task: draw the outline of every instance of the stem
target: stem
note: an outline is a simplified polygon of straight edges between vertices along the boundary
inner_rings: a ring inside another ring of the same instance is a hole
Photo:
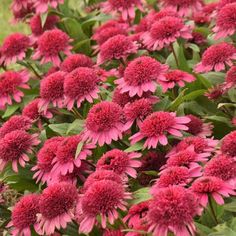
[[[214,210],[211,197],[209,197],[209,206],[214,219],[215,223],[218,224],[218,222],[216,214]]]
[[[31,69],[37,78],[38,77],[41,81],[42,78],[34,68],[27,60],[26,63]]]
[[[72,108],[72,112],[79,118],[83,120],[84,119],[80,113],[74,108]]]
[[[82,160],[82,162],[84,162],[90,166],[94,169],[96,169],[96,166],[92,163],[87,160]]]
[[[171,45],[170,45],[170,46],[174,56],[176,63],[176,64],[179,69],[179,65],[177,56],[172,43]]]
[[[60,57],[61,62],[63,62],[63,59],[60,53],[58,53],[59,59]]]

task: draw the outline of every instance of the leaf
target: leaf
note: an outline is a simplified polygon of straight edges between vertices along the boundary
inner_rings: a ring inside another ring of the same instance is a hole
[[[190,48],[195,52],[200,52],[200,47],[199,49],[198,45],[191,43],[189,44],[188,45],[189,49]]]
[[[230,203],[224,204],[224,209],[231,212],[236,212],[236,200],[234,200]]]
[[[202,90],[193,91],[193,92],[186,94],[183,98],[184,101],[189,101],[193,100],[198,97],[204,95],[204,93],[207,91],[205,90],[202,89]]]
[[[80,41],[74,45],[73,50],[77,53],[83,53],[87,55],[91,55],[90,54],[92,51],[90,41],[90,39],[87,39]]]
[[[138,151],[143,149],[143,143],[137,142],[139,143],[136,143],[123,151],[128,152]]]
[[[68,135],[79,134],[83,129],[84,124],[84,120],[76,119],[73,123],[69,124],[69,126],[67,130],[66,135]]]
[[[213,116],[206,116],[205,118],[209,120],[217,121],[227,124],[229,127],[231,123],[229,122],[231,122],[230,119],[225,117],[215,115]]]
[[[50,129],[59,134],[62,136],[66,136],[67,135],[67,131],[70,125],[69,123],[62,123],[60,124],[50,124],[49,127]]]
[[[236,104],[232,103],[219,103],[217,107],[218,108],[220,108],[224,106],[227,107],[232,107],[230,106],[236,107]]]
[[[76,150],[75,158],[77,158],[81,151],[83,147],[84,143],[85,142],[80,141],[82,142],[79,142],[79,143]]]
[[[207,89],[212,87],[212,84],[203,76],[199,74],[194,74],[195,76],[201,83],[206,89],[207,87]]]
[[[18,104],[13,104],[15,105],[7,106],[7,108],[5,112],[2,117],[3,119],[4,117],[4,119],[9,117],[13,114],[19,109],[20,105]]]
[[[204,225],[197,222],[195,222],[195,224],[197,228],[200,232],[205,233],[203,234],[204,236],[207,235],[212,232],[212,229],[211,229]]]
[[[48,12],[42,14],[40,14],[41,22],[42,29],[43,28],[46,22],[48,16]]]
[[[146,187],[144,188],[142,188],[134,192],[133,197],[132,204],[137,204],[141,202],[143,202],[151,199],[151,196],[149,192],[150,190],[150,188]]]
[[[177,98],[172,102],[171,103],[168,108],[168,110],[175,111],[178,107],[183,101],[183,99],[184,95],[187,90],[188,89],[184,89],[184,90],[180,92]]]

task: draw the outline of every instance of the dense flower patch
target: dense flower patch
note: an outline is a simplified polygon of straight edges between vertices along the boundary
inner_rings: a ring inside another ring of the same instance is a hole
[[[221,0],[210,3],[199,0],[83,0],[13,0],[11,6],[14,24],[21,21],[27,25],[31,33],[15,32],[5,38],[0,47],[0,235],[28,236],[41,235],[58,235],[149,236],[193,236],[236,235],[236,198],[236,59],[236,1]]]

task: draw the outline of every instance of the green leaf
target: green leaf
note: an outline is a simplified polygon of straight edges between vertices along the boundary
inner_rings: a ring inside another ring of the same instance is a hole
[[[218,121],[226,124],[230,126],[230,122],[231,122],[229,118],[224,117],[215,115],[211,116],[206,116],[205,118],[209,120]]]
[[[75,158],[77,158],[81,151],[84,144],[85,143],[81,141],[80,143],[79,141],[79,143],[76,150]]]
[[[42,29],[43,28],[46,22],[48,16],[48,12],[42,14],[40,14],[41,22]]]
[[[143,149],[143,143],[137,142],[139,143],[136,143],[123,151],[127,152],[131,152],[138,151]]]
[[[84,124],[84,120],[76,119],[73,123],[69,124],[69,126],[66,133],[68,135],[79,134],[83,129]]]
[[[207,87],[207,89],[212,87],[212,84],[203,76],[199,74],[194,74],[195,76],[201,83],[206,89]]]
[[[183,97],[184,102],[185,101],[189,101],[193,100],[198,97],[204,95],[204,92],[205,94],[206,90],[201,89],[203,90],[197,90],[187,94]]]
[[[13,104],[15,105],[7,106],[7,108],[5,112],[2,117],[3,119],[4,117],[4,119],[9,117],[13,114],[19,109],[20,105],[18,104]]]
[[[230,203],[224,204],[224,209],[231,212],[236,212],[236,200],[234,200]]]
[[[66,136],[67,135],[67,131],[69,128],[70,124],[68,123],[63,123],[59,124],[50,124],[49,127],[50,129],[59,134],[62,136]]]
[[[198,231],[200,231],[201,235],[207,236],[208,234],[212,232],[212,229],[211,229],[204,225],[197,222],[195,222],[196,228],[197,226]]]
[[[73,50],[77,53],[83,53],[87,55],[91,55],[90,54],[92,51],[91,46],[90,39],[87,39],[80,41],[74,45]]]
[[[172,102],[171,103],[168,108],[168,110],[173,111],[175,111],[178,107],[184,100],[183,100],[185,92],[188,90],[186,89],[184,89],[184,90],[180,92],[177,98]]]
[[[137,204],[141,202],[143,202],[151,199],[151,196],[149,192],[150,190],[150,188],[146,187],[144,188],[142,188],[134,192],[133,197],[132,204]]]

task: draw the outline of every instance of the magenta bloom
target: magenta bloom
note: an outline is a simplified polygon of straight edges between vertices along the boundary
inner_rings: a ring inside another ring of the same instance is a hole
[[[121,211],[126,211],[126,207],[127,203],[125,201],[131,198],[130,193],[125,192],[124,187],[116,182],[109,180],[100,180],[102,181],[94,182],[88,189],[81,197],[79,203],[77,207],[77,218],[80,224],[79,231],[81,233],[89,233],[93,228],[96,222],[97,216],[101,216],[101,224],[102,228],[106,228],[106,221],[108,220],[111,225],[113,225],[115,220],[118,218],[118,209],[123,210]]]
[[[177,85],[180,87],[184,87],[186,82],[190,83],[196,80],[196,78],[192,75],[186,72],[179,70],[173,70],[164,74],[164,77],[160,78],[159,79],[159,83],[162,87],[163,92],[165,93],[168,89],[172,89],[173,88]]]
[[[143,93],[148,91],[155,92],[157,85],[157,81],[163,79],[165,79],[164,78],[163,74],[167,71],[168,67],[167,65],[163,65],[159,62],[153,58],[147,56],[143,56],[136,59],[129,63],[124,72],[124,74],[123,78],[116,80],[115,83],[118,84],[118,88],[122,93],[127,92],[129,92],[129,95],[132,97],[136,95],[140,97],[144,94]]]
[[[126,120],[125,129],[130,129],[133,124],[136,120],[137,125],[140,126],[144,119],[153,112],[153,108],[152,107],[154,102],[151,101],[153,100],[146,98],[142,98],[130,103],[126,104],[124,108],[125,118]],[[157,99],[158,101],[158,98]]]
[[[32,0],[13,0],[11,5],[11,9],[15,11],[18,11],[22,9],[23,8],[25,8],[26,10],[28,3],[29,2]]]
[[[93,62],[91,58],[83,54],[73,54],[69,56],[61,63],[61,65],[60,69],[65,72],[69,73],[76,69],[80,67],[85,67],[92,68],[93,64]]]
[[[167,9],[170,10],[177,12],[181,16],[186,16],[190,14],[191,13],[197,12],[202,9],[203,3],[203,1],[201,0],[161,0],[162,5]]]
[[[228,155],[232,157],[236,156],[236,131],[233,131],[231,132],[224,137],[222,142],[221,145],[221,152],[224,154]]]
[[[154,199],[150,202],[149,206],[149,210],[147,216],[147,220],[150,225],[149,230],[150,234],[152,232],[154,236],[167,236],[168,231],[172,231],[175,236],[186,236],[195,235],[195,231],[196,231],[193,219],[195,216],[200,214],[197,198],[191,191],[180,186],[172,186],[170,187],[164,188],[154,191],[153,192]]]
[[[117,12],[121,13],[122,17],[122,18],[125,22],[127,19],[134,19],[135,17],[135,10],[136,6],[140,11],[143,11],[141,0],[108,0],[102,4],[102,8],[105,13],[117,13]]]
[[[17,103],[21,102],[21,100],[24,95],[24,93],[19,88],[28,89],[30,88],[28,84],[27,83],[29,79],[29,75],[27,71],[23,70],[23,71],[16,72],[12,71],[8,71],[1,74],[0,75],[0,109],[5,109],[5,107],[8,103],[8,105],[12,105],[12,97]]]
[[[11,220],[7,226],[7,227],[11,227],[13,228],[11,231],[11,235],[16,236],[20,235],[23,236],[29,236],[31,235],[31,231],[30,227],[33,226],[35,227],[37,219],[37,213],[39,213],[39,203],[38,205],[39,199],[39,195],[33,194],[29,194],[24,196],[17,202],[12,211]]]
[[[152,187],[154,189],[168,187],[174,185],[178,185],[185,186],[191,182],[193,178],[198,177],[202,175],[201,171],[201,167],[193,169],[188,169],[187,167],[181,166],[173,166],[165,169],[159,174],[161,174],[159,179],[155,182],[157,183]]]
[[[23,167],[25,167],[25,163],[29,161],[28,153],[32,153],[32,150],[33,146],[37,145],[41,142],[37,139],[37,134],[31,135],[22,130],[15,130],[5,135],[4,138],[0,139],[0,170],[3,170],[8,163],[11,163],[13,171],[18,172],[18,163]]]
[[[203,137],[211,136],[212,134],[212,130],[214,126],[210,123],[203,123],[203,121],[199,118],[195,116],[190,114],[191,115],[187,115],[188,118],[190,118],[190,122],[187,124],[188,128],[189,128],[187,132],[192,134],[193,135]]]
[[[235,24],[236,19],[235,14],[236,16],[236,3],[231,3],[233,4],[228,4],[223,7],[217,12],[216,25],[213,29],[214,32],[216,33],[215,38],[216,39],[224,38],[228,36],[230,36],[234,34],[236,30],[236,22]]]
[[[67,75],[64,82],[65,106],[66,104],[69,111],[73,108],[75,101],[76,103],[78,108],[80,107],[82,102],[87,101],[90,103],[92,103],[94,99],[98,99],[99,87],[98,89],[99,78],[97,75],[95,70],[91,68],[81,67],[74,70]]]
[[[105,144],[103,143],[110,144],[113,140],[117,141],[117,140],[122,138],[122,132],[124,131],[124,127],[123,112],[121,107],[117,104],[112,102],[104,101],[93,106],[90,110],[87,117],[85,127],[84,136],[84,140],[89,139],[87,140],[91,140],[95,143],[98,143],[100,147],[101,146]]]
[[[33,59],[37,60],[38,59],[42,57],[41,63],[43,64],[45,63],[52,62],[53,64],[54,65],[59,67],[61,63],[59,55],[61,53],[65,53],[68,57],[71,53],[70,51],[72,48],[69,44],[71,40],[70,39],[68,35],[62,31],[58,29],[54,29],[49,31],[45,31],[39,38],[37,42],[38,46],[34,55],[33,54]]]
[[[232,186],[228,184],[221,179],[216,177],[210,176],[205,176],[199,178],[195,180],[191,187],[192,191],[198,195],[200,202],[200,204],[204,207],[206,207],[208,202],[208,197],[212,196],[216,203],[223,206],[224,202],[223,197],[228,197],[231,195],[236,195],[234,191]]]
[[[102,44],[100,48],[100,52],[98,55],[97,62],[99,65],[104,63],[105,62],[114,59],[118,59],[116,60],[122,59],[126,59],[128,55],[133,54],[137,52],[138,47],[135,42],[132,41],[129,37],[122,35],[116,35],[116,36],[109,38],[106,42]]]
[[[95,145],[87,143],[83,143],[80,135],[76,135],[64,139],[60,144],[56,152],[56,157],[54,158],[52,163],[54,164],[52,171],[51,171],[54,176],[59,174],[64,175],[68,173],[72,173],[75,167],[80,167],[82,162],[82,160],[86,160],[87,156],[91,156],[92,152],[91,149],[95,148]],[[80,153],[76,156],[76,152],[78,145],[82,145]]]
[[[38,104],[39,106],[40,111],[44,111],[45,115],[51,102],[54,107],[57,107],[62,108],[64,104],[64,82],[66,73],[64,72],[59,71],[52,74],[44,78],[40,83],[40,96],[41,98]]]
[[[127,153],[121,150],[117,149],[113,149],[113,150],[107,152],[98,160],[96,168],[99,169],[111,170],[120,175],[122,175],[126,174],[134,178],[138,177],[137,176],[137,173],[135,169],[136,168],[141,166],[141,162],[139,160],[135,160],[140,157],[142,157],[140,153],[131,152],[133,153]]]
[[[0,60],[0,64],[3,64],[8,65],[11,63],[16,63],[17,60],[22,60],[25,58],[27,49],[30,47],[30,41],[29,37],[23,34],[19,33],[14,33],[5,38],[5,39],[0,49],[0,56],[1,54]]]
[[[167,137],[167,133],[168,133],[174,136],[181,137],[182,137],[182,132],[181,134],[180,130],[188,130],[187,126],[184,124],[187,124],[190,120],[189,118],[185,117],[176,117],[175,113],[164,112],[160,111],[162,112],[155,112],[148,116],[141,125],[140,127],[140,131],[134,135],[130,138],[131,142],[131,144],[133,144],[141,140],[146,138],[146,140],[144,144],[144,148],[146,148],[150,149],[151,147],[156,148],[158,143],[162,145],[167,145],[168,142]]]
[[[185,25],[182,19],[177,17],[171,16],[166,16],[158,21],[153,23],[151,29],[143,34],[142,37],[144,45],[149,49],[154,51],[156,50],[160,50],[165,47],[171,45],[169,44],[173,43],[179,38],[189,39],[192,38],[191,31],[191,26],[189,25]]]
[[[40,197],[39,202],[39,206],[40,214],[38,214],[38,222],[35,228],[37,233],[41,235],[50,235],[54,233],[56,229],[60,230],[60,228],[66,228],[67,224],[72,221],[73,215],[73,211],[75,207],[78,195],[76,187],[69,183],[60,182],[62,183],[56,183],[51,185],[44,190]]]
[[[50,6],[52,8],[57,8],[59,4],[63,4],[64,2],[64,0],[34,0],[35,4],[34,5],[35,8],[37,13],[39,14],[44,13],[48,11],[48,7]]]
[[[29,22],[32,33],[32,36],[31,36],[34,41],[38,39],[46,30],[51,30],[55,28],[57,23],[59,22],[59,17],[54,15],[48,15],[46,20],[43,26],[42,27],[42,23],[40,15],[34,15],[30,20],[30,22]]]
[[[231,185],[235,188],[236,184],[236,162],[234,159],[222,154],[211,159],[205,166],[204,171],[204,175],[207,176],[214,176],[219,178],[225,181]]]
[[[236,66],[232,66],[228,72],[227,72],[223,88],[226,90],[227,90],[234,87],[235,85],[236,87]]]
[[[204,72],[208,72],[213,70],[218,71],[220,71],[225,70],[225,66],[228,65],[228,66],[232,66],[233,64],[232,60],[236,60],[236,51],[235,47],[231,44],[224,42],[217,44],[211,46],[203,53],[201,62],[199,63],[195,66],[195,70],[197,73]]]
[[[36,171],[33,177],[35,179],[37,184],[40,181],[44,184],[46,181],[48,185],[49,184],[52,178],[51,171],[53,167],[52,160],[56,157],[56,153],[58,148],[61,144],[64,138],[62,137],[54,137],[47,140],[37,154],[37,164],[30,170],[35,171]]]
[[[5,135],[13,131],[18,130],[25,130],[25,131],[30,129],[32,125],[32,120],[27,117],[28,116],[20,115],[13,115],[9,120],[4,123],[0,129],[0,138],[4,138]]]

